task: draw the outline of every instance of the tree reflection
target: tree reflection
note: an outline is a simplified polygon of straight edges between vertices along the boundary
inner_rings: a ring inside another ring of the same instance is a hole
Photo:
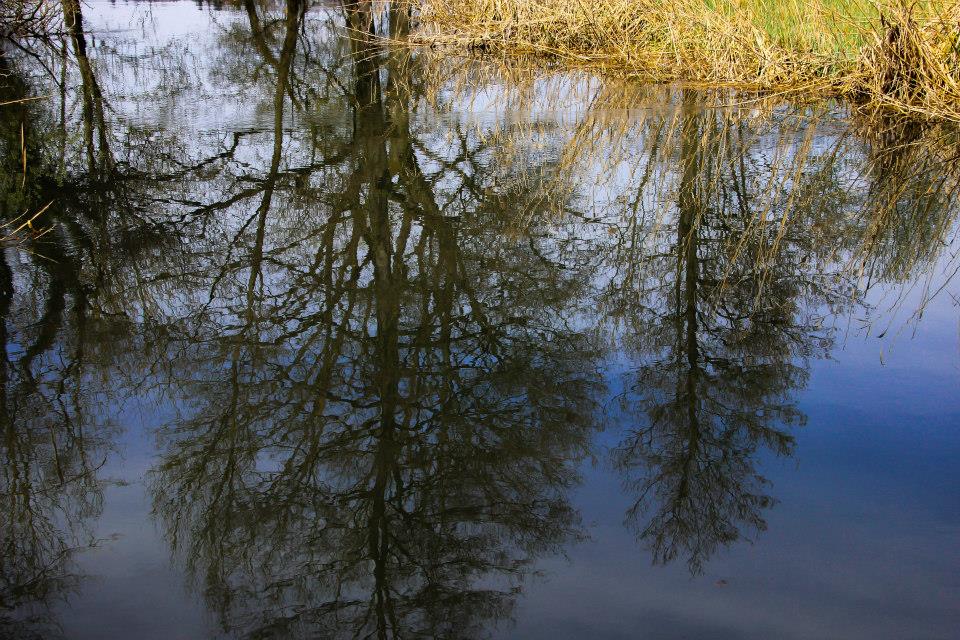
[[[70,18],[68,40],[53,59],[78,68],[83,160],[75,165],[67,149],[67,86],[60,85],[60,114],[46,108],[46,103],[29,100],[37,88],[37,77],[23,59],[0,52],[0,85],[7,104],[0,108],[0,221],[23,221],[24,212],[45,211],[34,223],[49,233],[27,235],[20,246],[0,245],[0,457],[0,499],[4,516],[0,531],[0,637],[51,637],[59,633],[54,607],[77,591],[82,580],[73,556],[98,544],[94,525],[102,510],[106,481],[101,473],[117,431],[111,417],[117,399],[107,381],[113,365],[124,360],[123,345],[132,343],[129,325],[105,312],[100,303],[109,297],[110,280],[91,276],[100,265],[119,263],[133,255],[130,251],[110,252],[124,243],[96,233],[99,223],[107,224],[110,204],[122,210],[116,167],[111,154],[102,93],[88,59],[79,3],[63,3],[63,13]],[[52,50],[47,47],[33,54],[38,61]]]
[[[44,628],[48,633],[53,622],[48,607],[77,588],[79,577],[72,566],[73,553],[96,543],[90,524],[101,512],[103,484],[97,473],[104,462],[112,429],[99,419],[95,401],[82,392],[85,364],[81,354],[42,350],[40,344],[56,331],[50,324],[39,326],[39,335],[18,358],[11,358],[9,342],[1,364],[3,391],[0,412],[4,435],[0,451],[4,459],[0,483],[4,516],[0,554],[0,633],[22,638]],[[27,335],[10,335],[5,329],[3,338],[19,340]],[[70,357],[64,365],[60,355]]]
[[[289,245],[282,206],[265,194],[243,249],[243,262],[228,264],[211,284],[211,300],[170,343],[180,360],[171,374],[189,408],[170,428],[168,447],[154,477],[155,505],[174,547],[183,553],[226,630],[244,636],[300,636],[324,629],[333,636],[394,637],[471,637],[509,615],[516,592],[533,559],[579,536],[579,518],[567,499],[594,425],[598,379],[591,367],[596,355],[585,335],[569,327],[571,303],[582,284],[547,261],[529,244],[501,236],[476,196],[457,218],[441,203],[453,189],[468,195],[483,182],[483,173],[465,172],[470,156],[431,175],[425,172],[410,121],[416,99],[404,77],[408,52],[383,49],[355,37],[351,72],[353,131],[345,147],[335,152],[342,183],[317,204],[321,210],[297,229],[308,241]],[[355,32],[369,30],[371,15],[348,7],[346,21]],[[280,72],[275,90],[277,114],[287,94]],[[279,114],[274,123],[274,159],[283,136]],[[307,176],[280,198],[296,198]],[[277,162],[272,162],[267,180],[276,180]]]
[[[679,128],[675,222],[657,222],[676,231],[671,245],[636,269],[650,286],[632,305],[636,316],[625,337],[641,360],[624,401],[628,419],[639,420],[616,450],[613,463],[623,472],[635,501],[626,518],[651,550],[656,563],[682,559],[695,574],[716,550],[765,527],[763,512],[774,503],[756,466],[763,451],[789,456],[795,440],[791,429],[806,420],[795,404],[795,394],[806,385],[810,359],[827,356],[832,333],[821,325],[823,312],[844,302],[850,287],[824,270],[823,250],[811,233],[831,211],[818,197],[806,200],[799,197],[811,183],[837,192],[832,163],[807,165],[783,194],[757,193],[774,187],[751,174],[766,158],[752,147],[754,138],[744,123],[724,111],[706,110],[689,94],[684,96]],[[784,203],[794,199],[788,227],[777,210],[763,212],[764,203]],[[828,220],[834,230],[842,228],[842,219]]]
[[[518,118],[517,100],[494,133],[451,112],[465,101],[447,84],[428,97],[434,70],[426,54],[377,42],[378,33],[401,39],[409,28],[408,8],[358,1],[319,13],[300,0],[236,3],[230,20],[210,26],[212,46],[185,53],[161,45],[150,55],[116,35],[110,47],[93,47],[78,1],[63,0],[64,39],[48,52],[56,101],[14,103],[1,112],[3,220],[51,203],[42,222],[55,228],[40,244],[4,249],[0,266],[0,329],[5,513],[2,605],[10,620],[75,586],[70,553],[95,542],[89,524],[99,515],[114,396],[163,396],[178,413],[165,426],[150,489],[156,516],[226,633],[244,636],[476,637],[507,617],[534,562],[584,533],[569,494],[603,417],[601,373],[610,348],[630,362],[621,397],[628,427],[612,456],[633,504],[626,519],[659,563],[681,559],[696,573],[716,551],[764,527],[765,512],[775,501],[760,471],[764,455],[789,455],[803,416],[795,404],[813,359],[828,356],[834,335],[823,319],[847,311],[874,282],[909,281],[934,258],[955,223],[955,176],[935,166],[950,156],[920,144],[895,155],[882,139],[867,147],[851,134],[824,135],[809,121],[792,131],[772,114],[762,126],[741,111],[704,108],[705,94],[662,92],[646,120],[611,127],[602,104],[575,123]],[[205,92],[171,85],[195,77],[216,96],[241,96],[236,122],[169,122],[155,113],[123,120],[123,100],[167,115]],[[41,93],[40,75],[20,56],[1,58],[6,94],[16,99]],[[147,99],[125,71],[162,97]],[[611,146],[640,155],[618,164]],[[457,60],[463,86],[480,84]],[[530,81],[521,89],[536,99],[543,85]]]
[[[0,474],[0,502],[3,514],[0,538],[0,637],[46,637],[57,629],[49,607],[77,588],[80,578],[72,564],[73,553],[96,544],[92,523],[101,513],[104,482],[99,476],[114,430],[103,409],[104,394],[90,388],[90,380],[101,368],[104,356],[98,324],[90,318],[86,292],[69,269],[73,266],[58,234],[49,234],[29,252],[34,264],[19,264],[16,273],[9,262],[22,260],[24,253],[3,249],[0,253],[0,412],[2,470]]]

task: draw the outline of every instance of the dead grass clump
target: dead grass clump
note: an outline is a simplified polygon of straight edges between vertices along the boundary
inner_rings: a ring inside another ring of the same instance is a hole
[[[960,3],[941,11],[935,11],[941,7],[924,6],[914,2],[901,4],[889,9],[880,15],[879,28],[873,35],[873,42],[865,48],[850,92],[866,110],[880,115],[894,111],[935,119],[960,119]]]

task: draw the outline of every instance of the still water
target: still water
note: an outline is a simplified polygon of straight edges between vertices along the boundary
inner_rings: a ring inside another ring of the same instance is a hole
[[[288,3],[84,3],[79,27],[51,45],[2,48],[2,102],[40,96],[0,107],[2,219],[49,208],[4,249],[0,270],[2,514],[0,635],[13,638],[355,638],[960,638],[960,277],[958,136],[946,128],[867,127],[841,104],[784,105],[742,94],[648,86],[576,72],[401,47],[365,36],[367,15]],[[376,34],[403,35],[407,21],[396,11],[376,17]]]

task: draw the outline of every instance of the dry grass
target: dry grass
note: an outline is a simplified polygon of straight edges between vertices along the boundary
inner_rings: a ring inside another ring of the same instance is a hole
[[[870,111],[879,114],[892,111],[913,115],[960,120],[960,3],[937,3],[923,11],[913,6],[901,6],[898,10],[881,14],[878,29],[874,29],[868,46],[864,48],[858,61],[858,69],[847,82],[847,92]]]
[[[928,118],[960,120],[960,1],[951,0],[460,0],[456,2],[417,1],[421,27],[415,38],[421,43],[508,54],[532,54],[554,58],[570,65],[624,72],[656,82],[682,81],[691,84],[738,87],[780,93],[850,97],[873,111],[895,112]]]

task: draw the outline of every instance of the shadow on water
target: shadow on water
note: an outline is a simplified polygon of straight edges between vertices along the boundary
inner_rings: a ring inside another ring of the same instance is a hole
[[[538,563],[590,534],[572,496],[589,461],[612,468],[623,482],[626,524],[657,563],[681,561],[696,575],[720,549],[758,534],[776,500],[759,464],[764,455],[790,456],[804,416],[796,402],[814,361],[829,357],[841,327],[855,310],[880,317],[907,303],[911,322],[950,282],[958,179],[951,131],[858,130],[830,107],[745,106],[729,94],[631,86],[573,74],[530,74],[386,44],[380,35],[401,39],[411,24],[406,9],[359,4],[320,10],[289,0],[271,7],[244,1],[211,22],[208,42],[143,47],[119,34],[86,32],[80,3],[64,2],[65,35],[33,50],[2,48],[4,102],[51,90],[56,98],[0,106],[2,217],[9,222],[52,201],[41,222],[54,230],[31,244],[4,247],[0,267],[2,471],[2,633],[12,636],[56,630],[49,608],[82,587],[72,556],[100,543],[94,532],[109,479],[100,469],[116,447],[119,408],[147,397],[163,405],[156,461],[148,480],[152,508],[165,540],[227,635],[294,638],[317,632],[354,637],[475,637],[511,618],[518,596]],[[188,100],[216,105],[220,94],[234,96],[255,115],[212,131],[165,118]],[[601,430],[614,435],[609,451],[596,444]],[[159,116],[135,119],[136,106]]]

